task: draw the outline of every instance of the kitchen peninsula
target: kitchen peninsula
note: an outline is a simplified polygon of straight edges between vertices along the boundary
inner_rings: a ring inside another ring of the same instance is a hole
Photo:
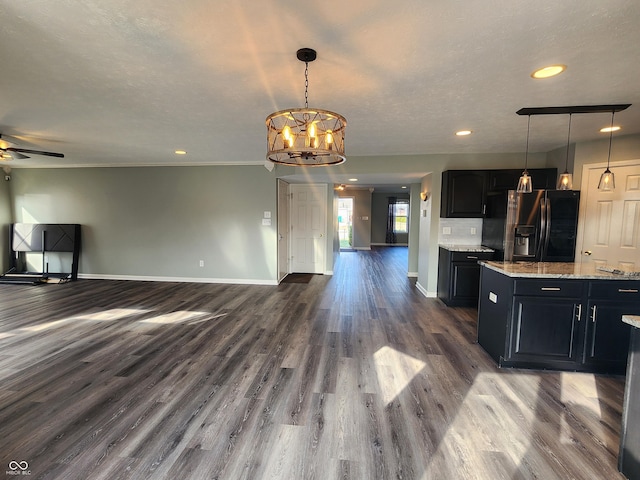
[[[580,371],[602,373],[625,374],[631,326],[621,321],[623,315],[640,315],[640,277],[601,271],[591,264],[551,262],[487,262],[481,262],[480,296],[478,314],[478,342],[501,367],[512,367]]]

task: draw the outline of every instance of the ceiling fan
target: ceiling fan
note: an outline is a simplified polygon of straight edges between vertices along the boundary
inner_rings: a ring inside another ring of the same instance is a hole
[[[0,160],[17,160],[29,158],[31,157],[25,154],[50,156],[52,157],[63,158],[65,154],[38,150],[21,148],[10,146],[13,144],[3,140],[3,134],[0,134]]]

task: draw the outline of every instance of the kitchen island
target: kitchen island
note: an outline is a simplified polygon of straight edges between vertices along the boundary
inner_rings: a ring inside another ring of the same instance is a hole
[[[592,264],[545,262],[489,262],[481,262],[480,295],[478,313],[478,342],[501,367],[511,367],[579,371],[615,374],[625,374],[631,326],[621,321],[622,315],[640,315],[640,277],[600,271]]]

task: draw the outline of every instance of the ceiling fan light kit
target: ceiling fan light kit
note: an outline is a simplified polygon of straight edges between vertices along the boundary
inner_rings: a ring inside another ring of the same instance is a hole
[[[316,51],[309,48],[303,48],[297,51],[297,59],[305,63],[305,107],[283,110],[271,114],[266,118],[267,134],[267,160],[277,164],[296,166],[324,166],[341,164],[346,160],[344,144],[346,125],[346,119],[340,114],[323,109],[309,108],[308,103],[308,64],[316,59]]]

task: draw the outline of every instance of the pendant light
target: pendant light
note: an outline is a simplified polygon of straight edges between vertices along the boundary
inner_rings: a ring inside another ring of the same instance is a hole
[[[609,146],[607,164],[607,168],[602,174],[599,181],[598,189],[604,191],[613,191],[615,188],[615,180],[614,175],[609,169],[611,153],[613,126],[615,110],[612,111],[611,123],[609,133]]]
[[[527,135],[525,155],[525,164],[523,173],[519,179],[517,187],[516,192],[521,193],[532,193],[532,188],[531,177],[527,170],[527,164],[529,144],[530,123],[531,115],[528,115]]]
[[[346,120],[342,115],[326,110],[314,108],[310,109],[308,103],[308,64],[316,59],[316,51],[309,48],[303,48],[297,51],[297,59],[305,63],[305,107],[279,111],[271,114],[266,118],[268,151],[266,157],[272,163],[295,166],[323,166],[340,164],[346,160],[344,146]]]
[[[566,157],[565,166],[565,171],[559,177],[557,187],[558,190],[572,190],[572,174],[568,172],[568,164],[570,145],[570,141],[571,123],[572,115],[570,112],[569,117],[569,123],[567,141]]]

